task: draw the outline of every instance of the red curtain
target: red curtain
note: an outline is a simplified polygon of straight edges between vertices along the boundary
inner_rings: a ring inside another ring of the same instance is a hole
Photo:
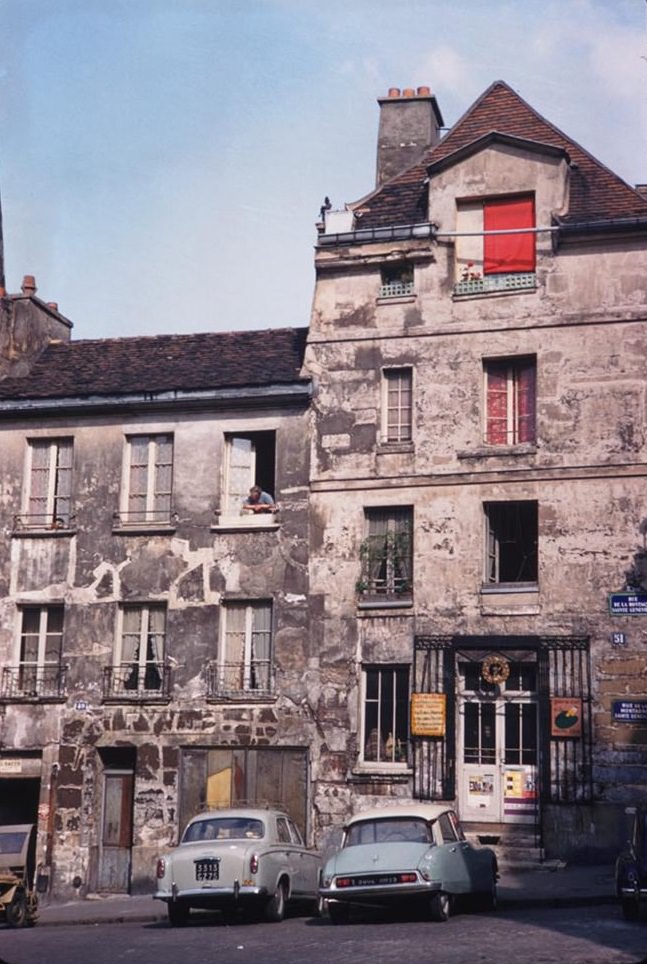
[[[535,272],[535,234],[486,235],[484,239],[484,274],[527,272]],[[523,198],[488,202],[484,204],[484,231],[499,231],[531,227],[535,228],[534,198]]]
[[[517,433],[519,442],[534,442],[536,435],[535,423],[536,401],[536,364],[534,359],[520,364],[517,373]]]
[[[507,375],[508,365],[504,363],[489,363],[487,371],[487,400],[486,439],[487,443],[495,445],[504,445],[508,443],[507,429],[507,388],[508,382]]]

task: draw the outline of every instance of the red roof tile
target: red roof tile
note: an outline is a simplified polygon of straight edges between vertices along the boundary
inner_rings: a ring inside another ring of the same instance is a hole
[[[358,226],[366,228],[409,224],[427,220],[427,186],[425,182],[428,167],[492,132],[496,132],[546,144],[566,150],[573,165],[571,180],[569,211],[564,222],[601,221],[620,218],[647,216],[647,200],[575,142],[539,114],[502,80],[491,85],[457,122],[445,137],[419,162],[384,185],[356,206],[363,212]]]
[[[52,344],[45,349],[27,376],[0,381],[0,398],[11,399],[111,396],[135,393],[257,387],[306,381],[300,378],[307,328],[287,328],[229,333],[214,333],[92,340]]]

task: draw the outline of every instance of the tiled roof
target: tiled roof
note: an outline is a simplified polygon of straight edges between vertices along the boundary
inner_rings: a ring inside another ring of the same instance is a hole
[[[367,228],[409,224],[427,220],[427,169],[433,163],[444,159],[491,132],[497,132],[565,149],[572,163],[569,212],[564,222],[601,221],[620,218],[647,216],[647,200],[566,135],[539,114],[504,82],[498,81],[491,85],[457,122],[445,137],[416,164],[386,183],[356,206],[363,213],[357,227]]]
[[[76,341],[50,344],[38,359],[27,376],[0,381],[0,399],[34,399],[115,395],[267,386],[305,381],[300,376],[307,332],[305,327],[229,333],[213,333]]]

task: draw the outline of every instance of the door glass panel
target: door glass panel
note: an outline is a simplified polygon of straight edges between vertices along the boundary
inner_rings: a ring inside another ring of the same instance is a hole
[[[537,761],[537,734],[536,703],[507,703],[505,707],[505,763],[509,765],[516,765],[523,764],[534,765]]]
[[[537,720],[536,705],[531,703],[521,704],[522,718],[522,757],[521,762],[524,764],[535,765],[537,762]]]
[[[465,713],[464,730],[464,763],[495,763],[496,753],[495,703],[465,703],[464,708]]]

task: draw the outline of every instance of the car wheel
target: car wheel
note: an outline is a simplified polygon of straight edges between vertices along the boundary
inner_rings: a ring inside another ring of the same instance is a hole
[[[489,912],[496,910],[497,904],[497,892],[496,879],[492,878],[490,889],[489,891],[478,894],[476,898],[476,906],[478,910]]]
[[[350,915],[350,906],[346,903],[328,902],[328,913],[331,920],[335,925],[344,925],[348,923]]]
[[[638,901],[634,898],[623,898],[621,904],[623,916],[625,920],[632,921],[638,920],[640,915],[640,909]]]
[[[268,922],[280,922],[284,919],[286,899],[286,887],[284,881],[279,881],[273,896],[267,903],[265,907],[265,917]]]
[[[174,902],[169,902],[167,905],[168,919],[170,925],[174,927],[185,926],[189,919],[190,911],[190,907],[184,903]]]
[[[8,926],[12,928],[21,928],[26,925],[27,917],[27,902],[25,892],[17,889],[11,901],[6,908],[6,921]]]
[[[438,892],[431,897],[430,904],[430,915],[433,922],[443,922],[448,920],[451,912],[451,898],[449,894],[442,892]]]

